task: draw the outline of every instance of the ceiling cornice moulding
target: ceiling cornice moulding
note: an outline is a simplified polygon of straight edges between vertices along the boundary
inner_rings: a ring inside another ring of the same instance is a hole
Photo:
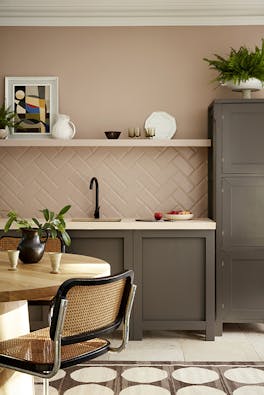
[[[0,25],[3,26],[186,26],[190,25],[194,26],[209,25],[264,25],[264,0],[202,0],[188,0],[184,1],[174,0],[73,0],[46,0],[44,4],[38,0],[23,0],[0,0]]]

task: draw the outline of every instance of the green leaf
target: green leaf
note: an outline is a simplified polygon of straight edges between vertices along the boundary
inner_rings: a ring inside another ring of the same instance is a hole
[[[49,210],[46,208],[42,210],[40,210],[43,214],[46,221],[50,220],[49,219]]]
[[[11,126],[12,127],[14,126],[14,122],[11,120],[17,116],[17,114],[11,110],[11,107],[6,108],[5,104],[4,102],[0,108],[0,128],[3,129],[7,126]]]
[[[65,231],[61,233],[62,238],[64,242],[66,245],[66,246],[70,246],[71,242],[71,241],[70,237],[66,231]]]
[[[68,212],[71,207],[71,205],[67,205],[63,207],[58,214],[58,216],[64,215],[67,211]]]
[[[15,219],[13,216],[10,216],[7,222],[6,223],[4,228],[4,232],[8,232],[11,226]]]
[[[50,233],[52,238],[56,238],[57,236],[57,231],[55,229],[51,229],[51,232]]]
[[[60,231],[58,232],[62,232],[61,233],[65,231],[65,227],[61,224],[60,223],[57,227],[57,229]]]
[[[209,68],[214,70],[218,72],[218,76],[216,77],[214,81],[225,82],[229,80],[239,83],[246,80],[250,78],[254,78],[258,79],[263,82],[264,80],[264,39],[262,39],[262,43],[261,48],[255,47],[254,51],[252,51],[245,46],[241,46],[237,51],[232,47],[229,54],[225,59],[222,55],[214,54],[216,59],[203,58],[204,61],[208,62]]]
[[[63,217],[64,215],[72,206],[68,205],[63,207],[57,215],[52,211],[46,208],[41,210],[39,210],[43,215],[46,222],[42,225],[36,217],[32,217],[32,222],[28,221],[29,220],[23,218],[19,218],[16,212],[12,210],[7,213],[8,219],[5,225],[4,230],[6,232],[9,230],[13,222],[16,222],[18,228],[23,229],[23,228],[30,229],[36,225],[38,229],[38,234],[42,235],[46,232],[53,238],[57,237],[58,233],[61,233],[63,239],[66,245],[70,245],[71,241],[70,237],[66,231],[66,224]],[[0,114],[2,110],[0,106]]]
[[[59,219],[60,226],[61,224],[65,229],[66,225],[66,224],[63,218],[61,216]]]
[[[40,223],[36,218],[32,218],[32,220],[40,229],[42,225]]]

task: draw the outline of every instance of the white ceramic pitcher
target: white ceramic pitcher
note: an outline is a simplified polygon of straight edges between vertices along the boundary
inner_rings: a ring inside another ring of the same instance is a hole
[[[69,116],[64,114],[58,114],[57,119],[53,127],[52,133],[52,137],[59,139],[72,139],[75,134],[76,130],[74,123],[71,121]]]

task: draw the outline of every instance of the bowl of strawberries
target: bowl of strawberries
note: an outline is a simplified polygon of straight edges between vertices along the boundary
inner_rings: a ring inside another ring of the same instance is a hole
[[[171,221],[180,220],[189,220],[193,218],[193,214],[191,211],[187,210],[173,210],[165,214],[165,220]]]

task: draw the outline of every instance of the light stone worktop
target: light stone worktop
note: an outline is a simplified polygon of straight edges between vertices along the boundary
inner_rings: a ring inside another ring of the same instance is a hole
[[[118,222],[96,222],[80,221],[80,222],[68,220],[66,218],[66,226],[67,230],[186,230],[212,230],[216,229],[216,223],[212,220],[208,218],[200,218],[188,220],[166,221],[143,222],[132,219],[125,218]],[[7,219],[2,218],[0,221],[0,230],[3,230]],[[11,229],[17,229],[13,225]]]

